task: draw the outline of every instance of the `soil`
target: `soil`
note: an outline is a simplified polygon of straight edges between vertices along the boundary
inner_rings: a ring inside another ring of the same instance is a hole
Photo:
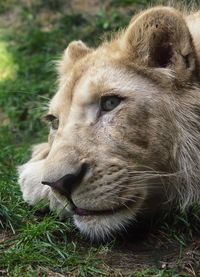
[[[111,250],[104,259],[107,264],[112,268],[121,272],[123,272],[123,276],[128,276],[132,272],[148,268],[170,269],[175,268],[181,273],[187,273],[188,275],[197,277],[200,276],[200,239],[197,244],[193,242],[182,249],[179,243],[173,242],[169,242],[165,241],[160,245],[158,238],[154,238],[150,243],[149,239],[143,241],[133,242],[128,241],[121,244]]]

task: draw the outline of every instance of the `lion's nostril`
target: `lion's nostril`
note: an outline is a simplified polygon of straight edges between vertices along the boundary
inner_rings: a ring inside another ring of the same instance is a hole
[[[83,163],[80,167],[76,172],[64,175],[63,177],[58,180],[54,182],[52,182],[42,181],[42,184],[48,185],[62,194],[69,198],[70,198],[72,192],[75,188],[75,187],[81,183],[88,170],[88,166],[89,167],[87,163]]]
[[[53,183],[52,182],[42,181],[40,182],[44,185],[47,185],[51,187]]]

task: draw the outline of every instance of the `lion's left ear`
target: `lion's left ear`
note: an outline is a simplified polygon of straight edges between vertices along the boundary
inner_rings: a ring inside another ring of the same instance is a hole
[[[122,46],[125,51],[128,51],[129,58],[135,63],[145,67],[156,68],[167,68],[173,70],[178,80],[185,81],[190,81],[193,76],[195,76],[197,69],[197,62],[195,50],[190,32],[182,15],[175,9],[167,7],[155,7],[140,14],[133,18],[124,35]]]
[[[59,64],[59,68],[58,69],[60,74],[63,75],[67,73],[73,66],[75,62],[83,57],[92,51],[92,49],[86,46],[83,42],[79,40],[80,41],[72,41],[65,50],[62,58]]]

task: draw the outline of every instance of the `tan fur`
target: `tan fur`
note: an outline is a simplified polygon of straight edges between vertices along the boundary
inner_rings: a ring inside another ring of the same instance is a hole
[[[104,237],[123,228],[140,214],[152,214],[158,209],[168,209],[172,207],[186,207],[199,200],[200,160],[199,134],[200,130],[200,90],[199,86],[200,32],[200,14],[198,13],[186,17],[173,8],[160,6],[146,10],[133,17],[127,29],[115,35],[111,41],[105,42],[96,49],[90,49],[84,43],[79,41],[70,43],[64,54],[59,66],[60,81],[58,90],[50,103],[49,113],[59,118],[59,129],[50,131],[48,143],[37,146],[30,161],[19,169],[19,181],[24,199],[33,205],[42,199],[52,202],[51,209],[67,210],[73,214],[73,209],[67,198],[54,189],[40,183],[42,181],[54,183],[62,177],[77,171],[83,163],[89,164],[89,168],[81,183],[73,191],[71,197],[74,205],[81,209],[92,211],[112,210],[123,206],[125,207],[109,215],[87,216],[73,215],[75,224],[83,233],[93,238]],[[100,100],[107,95],[117,95],[124,98],[114,110],[100,115]]]

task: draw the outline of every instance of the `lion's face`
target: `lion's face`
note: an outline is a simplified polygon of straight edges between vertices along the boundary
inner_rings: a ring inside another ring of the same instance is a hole
[[[163,91],[151,81],[135,72],[133,67],[127,68],[117,58],[107,56],[98,60],[101,50],[89,54],[76,64],[60,90],[51,102],[49,113],[57,118],[57,126],[50,130],[51,149],[46,161],[42,180],[51,183],[56,182],[56,185],[52,185],[60,202],[70,198],[75,213],[74,217],[76,225],[86,233],[104,235],[119,228],[125,223],[134,218],[148,195],[148,189],[155,185],[148,177],[151,171],[169,171],[168,161],[172,150],[172,144],[167,124],[163,115],[164,109],[163,99],[160,95]],[[59,183],[60,178],[66,175],[79,173],[83,167],[84,171],[81,180]]]
[[[51,101],[47,118],[51,123],[49,138],[49,152],[43,163],[42,174],[42,183],[50,186],[59,202],[66,206],[73,215],[76,226],[84,233],[92,237],[105,237],[111,233],[125,226],[137,216],[139,212],[153,211],[166,197],[167,186],[161,177],[174,171],[176,163],[175,159],[177,146],[177,130],[176,120],[172,120],[175,109],[174,103],[179,101],[179,89],[183,84],[192,80],[195,70],[195,56],[193,47],[187,27],[182,17],[172,9],[166,8],[155,8],[136,17],[125,31],[110,42],[105,43],[97,49],[91,49],[81,42],[72,42],[68,47],[60,64],[60,83],[58,92]]]

